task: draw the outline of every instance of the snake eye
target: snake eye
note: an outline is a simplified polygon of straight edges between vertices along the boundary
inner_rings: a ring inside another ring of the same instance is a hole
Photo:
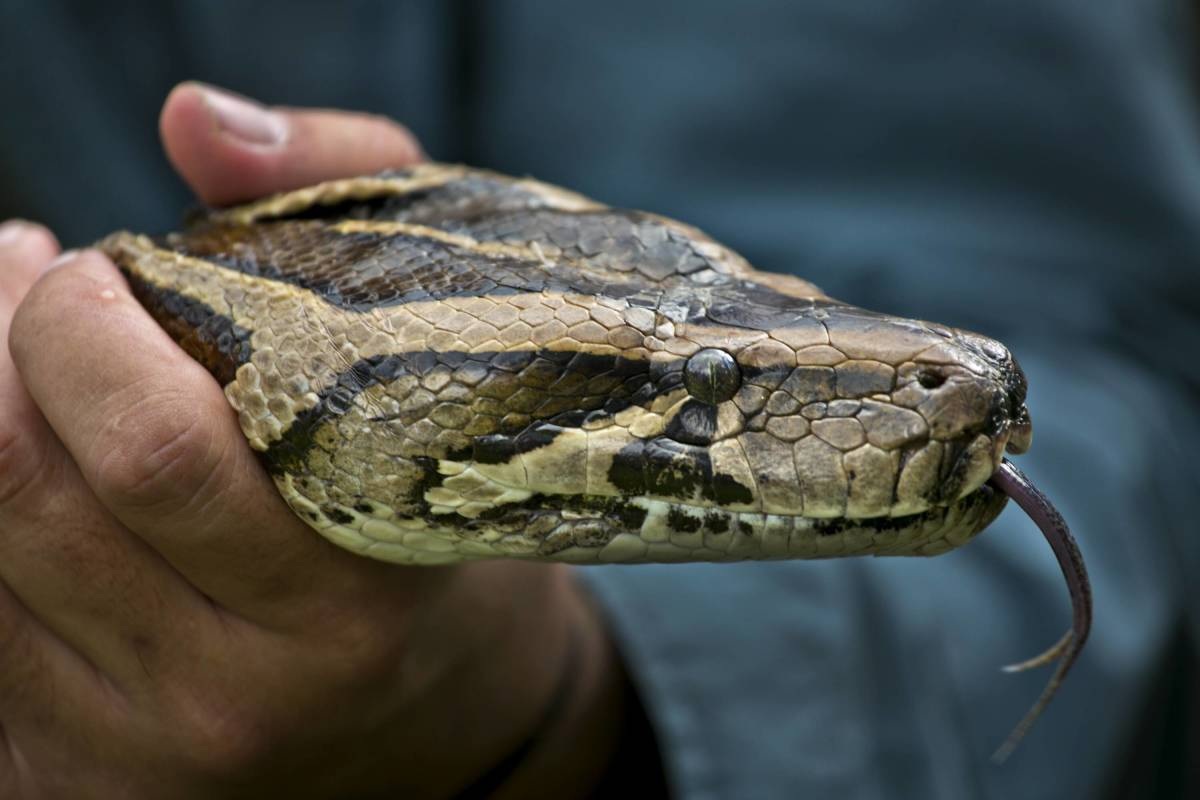
[[[929,368],[923,368],[918,372],[917,379],[918,383],[923,387],[927,389],[932,389],[941,386],[946,380],[946,376],[940,372]]]
[[[741,386],[741,375],[739,367],[731,355],[722,350],[710,348],[698,351],[688,359],[684,371],[684,384],[690,395],[700,401],[713,405],[730,400]]]

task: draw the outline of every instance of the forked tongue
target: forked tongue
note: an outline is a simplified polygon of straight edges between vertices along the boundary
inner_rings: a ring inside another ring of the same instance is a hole
[[[1073,610],[1072,627],[1056,644],[1042,654],[1023,662],[1005,667],[1005,672],[1018,672],[1058,661],[1056,669],[1037,700],[992,757],[993,762],[1001,763],[1011,754],[1053,698],[1082,649],[1088,636],[1092,619],[1092,595],[1086,569],[1078,546],[1061,514],[1016,466],[1005,460],[989,480],[992,486],[1009,496],[1037,525],[1053,550],[1067,583]]]

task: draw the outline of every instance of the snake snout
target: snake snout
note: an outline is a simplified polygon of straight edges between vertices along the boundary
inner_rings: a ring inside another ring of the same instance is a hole
[[[1008,453],[1016,455],[1024,453],[1030,448],[1032,440],[1032,423],[1029,417],[1028,410],[1022,404],[1021,409],[1021,416],[1012,425],[1006,447]]]
[[[957,330],[955,339],[966,358],[959,366],[976,375],[979,380],[980,392],[992,398],[985,430],[988,435],[993,437],[996,445],[995,457],[998,464],[1004,452],[1018,454],[1026,452],[1032,444],[1032,423],[1026,402],[1027,380],[1023,370],[1009,349],[999,342],[971,331]],[[922,374],[917,377],[923,386],[927,386],[929,378]]]
[[[1030,448],[1032,441],[1032,423],[1026,402],[1027,380],[1023,370],[1014,358],[1006,350],[1007,358],[1002,364],[1002,373],[1005,377],[1006,388],[1009,401],[1011,426],[1006,450],[1012,454],[1022,454]]]
[[[1004,450],[1011,454],[1021,454],[1028,450],[1032,442],[1032,423],[1026,401],[1028,383],[1024,371],[1009,350],[998,342],[972,333],[968,340],[976,344],[978,351],[986,360],[997,386],[1001,400],[997,419],[1006,435]]]

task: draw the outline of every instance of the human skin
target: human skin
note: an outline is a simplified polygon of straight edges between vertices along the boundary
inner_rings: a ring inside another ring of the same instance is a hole
[[[216,381],[177,347],[134,300],[113,264],[94,250],[61,255],[51,231],[15,220],[0,227],[0,343],[0,455],[0,798],[38,798],[451,796],[517,747],[538,726],[576,643],[578,665],[563,714],[496,797],[584,796],[610,764],[630,691],[602,621],[566,567],[497,561],[433,568],[398,567],[354,556],[331,545],[293,517],[249,449]],[[216,206],[327,179],[411,164],[423,157],[411,133],[386,119],[338,112],[263,108],[186,83],[168,97],[160,122],[165,149],[176,169],[202,200]]]

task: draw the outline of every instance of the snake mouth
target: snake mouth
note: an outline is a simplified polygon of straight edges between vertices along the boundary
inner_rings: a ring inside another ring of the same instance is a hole
[[[562,518],[551,533],[532,546],[537,557],[579,563],[622,563],[722,561],[839,557],[853,555],[936,555],[961,546],[987,527],[1004,507],[1008,497],[987,483],[963,498],[910,515],[858,519],[846,517],[818,518],[794,514],[775,514],[687,504],[672,500],[636,497],[623,499],[615,509],[611,499],[574,519]],[[579,535],[600,525],[600,535],[590,539]],[[621,514],[619,525],[614,514]]]

